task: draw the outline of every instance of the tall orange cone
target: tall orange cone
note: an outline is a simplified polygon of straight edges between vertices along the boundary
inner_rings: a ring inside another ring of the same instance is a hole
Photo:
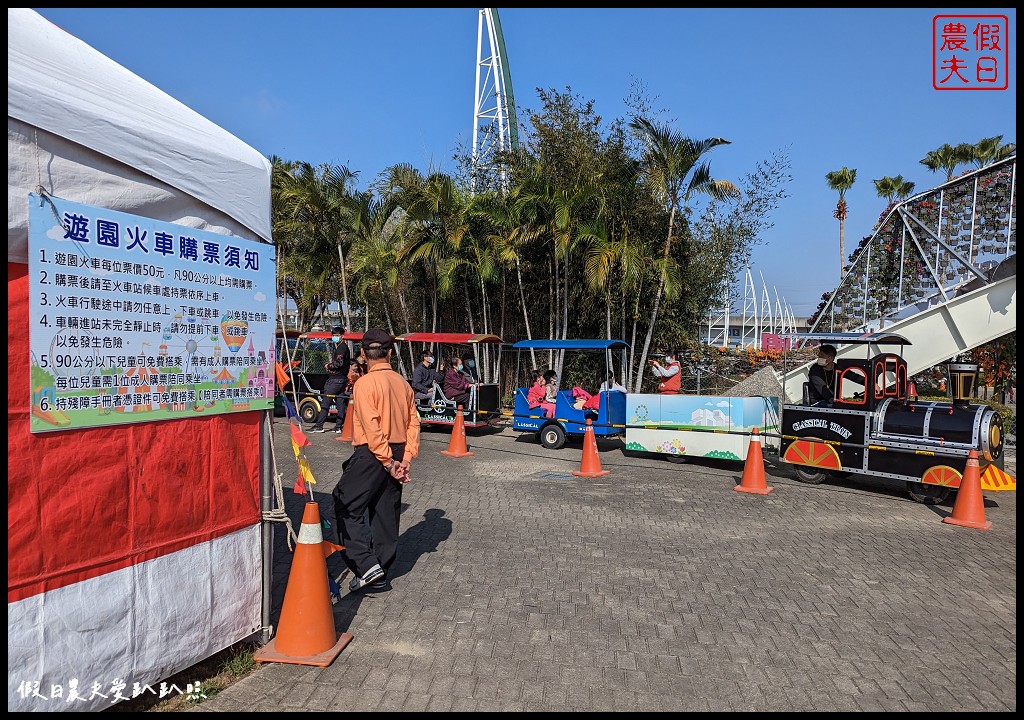
[[[353,416],[352,408],[353,404],[350,398],[346,407],[345,417],[343,424],[342,431],[337,440],[340,441],[352,442],[354,439],[354,433],[352,416]]]
[[[270,642],[253,655],[256,662],[277,662],[325,667],[331,664],[340,652],[354,638],[351,633],[337,634],[335,627],[325,557],[328,549],[323,539],[318,503],[306,502],[276,634]]]
[[[610,471],[602,469],[597,449],[596,439],[594,433],[591,419],[587,417],[584,438],[584,446],[580,469],[571,473],[575,476],[594,478],[610,474]]]
[[[981,487],[980,470],[977,451],[972,449],[969,453],[965,469],[954,504],[952,514],[944,518],[942,522],[971,528],[987,530],[991,528],[991,522],[985,520],[984,503]]]
[[[463,408],[460,404],[457,409],[455,422],[449,444],[447,450],[439,452],[441,454],[458,458],[469,456],[474,456],[474,452],[468,451],[466,437],[463,414]]]
[[[758,427],[752,429],[751,437],[747,452],[741,483],[732,488],[737,491],[763,495],[773,492],[774,488],[767,486],[766,481],[762,451]]]

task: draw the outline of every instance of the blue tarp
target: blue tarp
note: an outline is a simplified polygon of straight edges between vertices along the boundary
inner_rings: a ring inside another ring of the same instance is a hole
[[[516,342],[513,346],[514,349],[559,350],[563,349],[572,350],[600,350],[629,348],[628,344],[621,340],[595,339],[534,339]]]

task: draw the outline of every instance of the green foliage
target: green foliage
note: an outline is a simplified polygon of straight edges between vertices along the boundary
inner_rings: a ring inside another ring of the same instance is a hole
[[[680,140],[678,160],[693,171],[676,178],[671,188],[680,202],[669,234],[670,208],[641,171],[645,154],[624,117],[605,121],[593,103],[566,90],[538,90],[539,108],[518,113],[528,124],[520,129],[521,147],[500,157],[497,167],[470,173],[468,153],[457,157],[462,169],[456,177],[399,164],[388,169],[363,193],[351,187],[356,174],[343,167],[274,160],[273,200],[275,240],[279,247],[280,293],[287,293],[298,305],[305,323],[329,324],[322,311],[348,291],[348,302],[368,307],[369,323],[400,331],[421,330],[491,332],[515,339],[535,337],[620,337],[636,345],[652,330],[650,344],[664,347],[692,336],[770,224],[770,215],[785,196],[782,185],[789,180],[787,160],[779,154],[762,163],[739,183],[713,179],[701,155],[725,139],[691,140],[666,125],[658,125]],[[632,110],[646,116],[651,105],[633,99]],[[654,329],[649,328],[657,297],[661,303]]]
[[[227,673],[237,678],[243,677],[251,672],[256,666],[254,658],[254,648],[250,646],[241,646],[234,649],[226,659],[221,667],[222,671]]]

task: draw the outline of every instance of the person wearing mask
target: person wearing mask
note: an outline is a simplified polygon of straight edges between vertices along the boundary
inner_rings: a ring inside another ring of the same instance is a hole
[[[679,394],[681,385],[681,367],[677,359],[677,354],[673,351],[669,351],[664,358],[664,366],[656,360],[649,360],[648,363],[651,368],[653,374],[662,380],[658,385],[658,392],[662,394]]]
[[[344,463],[341,477],[332,494],[340,542],[344,546],[343,559],[353,576],[349,586],[350,591],[380,592],[390,590],[387,574],[397,555],[403,486],[411,480],[410,462],[418,456],[420,431],[419,416],[415,408],[414,393],[407,381],[390,366],[394,340],[386,330],[371,328],[363,334],[362,346],[367,362],[367,372],[353,387],[353,453]]]
[[[464,366],[461,358],[456,356],[451,359],[450,366],[444,375],[443,390],[445,397],[459,406],[467,407],[469,402],[471,389],[475,384],[468,381],[464,371]]]
[[[434,361],[433,352],[424,350],[421,354],[421,363],[417,365],[414,370],[411,385],[414,391],[416,401],[433,399],[433,386],[435,382],[440,382],[444,379],[441,374],[432,369]]]
[[[545,415],[548,419],[554,417],[556,407],[554,403],[547,401],[547,384],[543,374],[537,370],[531,372],[531,385],[527,394],[527,402],[530,409],[542,408],[545,412]]]
[[[613,391],[617,391],[625,393],[628,392],[626,388],[617,382],[613,372],[609,372],[605,381],[600,385],[599,392]]]
[[[462,356],[463,366],[463,373],[467,375],[467,382],[479,384],[480,382],[480,378],[478,370],[476,366],[476,362],[472,353],[467,353]]]
[[[348,386],[348,377],[351,361],[351,354],[348,344],[343,341],[344,329],[337,326],[332,329],[332,336],[328,345],[329,359],[325,366],[328,376],[320,399],[321,409],[310,432],[315,433],[322,433],[327,432],[324,426],[327,419],[332,405],[336,408],[336,432],[341,434],[347,405],[347,399],[344,395]]]
[[[838,351],[833,345],[823,344],[818,347],[818,355],[815,363],[808,372],[809,388],[809,398],[811,405],[821,407],[831,406],[835,399],[836,377],[835,359]]]

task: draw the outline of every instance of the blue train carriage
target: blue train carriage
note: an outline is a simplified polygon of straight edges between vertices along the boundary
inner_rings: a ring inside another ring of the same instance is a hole
[[[659,454],[670,460],[680,460],[686,457],[696,457],[742,461],[746,458],[752,432],[756,427],[763,447],[777,450],[779,429],[779,399],[774,397],[739,397],[669,394],[630,394],[626,398],[626,450]]]
[[[469,400],[463,407],[463,426],[468,429],[498,426],[504,419],[501,409],[499,385],[486,376],[492,364],[496,366],[500,359],[501,337],[489,334],[412,332],[395,337],[396,342],[413,343],[413,362],[418,362],[420,350],[429,349],[435,352],[435,369],[445,368],[451,356],[472,352],[477,367],[481,372],[481,382],[471,388]],[[441,382],[434,382],[430,398],[418,399],[416,405],[421,424],[432,425],[454,426],[458,410],[457,403],[445,396]],[[493,356],[484,357],[483,346],[487,346]]]
[[[542,408],[531,409],[527,400],[528,387],[517,386],[511,425],[514,431],[536,433],[541,445],[549,449],[561,449],[569,438],[583,438],[589,418],[595,437],[611,437],[624,435],[626,426],[626,393],[613,390],[598,393],[597,410],[578,409],[572,388],[560,388],[557,394],[553,418],[547,418]],[[611,357],[613,352],[619,352],[624,363],[624,353],[630,346],[622,340],[594,339],[538,339],[516,342],[512,348],[518,352],[516,378],[522,378],[529,373],[521,372],[523,353],[529,361],[528,351],[549,351],[581,352],[604,355],[605,378],[611,370]]]
[[[793,466],[797,480],[817,485],[830,476],[841,477],[852,474],[904,480],[908,496],[919,503],[932,504],[943,502],[959,487],[971,449],[978,454],[983,491],[1015,490],[1015,479],[1004,471],[1001,417],[988,405],[970,404],[978,372],[975,364],[948,363],[950,402],[919,401],[913,393],[901,347],[912,344],[903,336],[884,332],[859,335],[851,333],[823,333],[792,335],[795,339],[841,346],[836,361],[835,397],[823,407],[809,404],[809,383],[804,383],[802,402],[783,404],[780,459]]]

